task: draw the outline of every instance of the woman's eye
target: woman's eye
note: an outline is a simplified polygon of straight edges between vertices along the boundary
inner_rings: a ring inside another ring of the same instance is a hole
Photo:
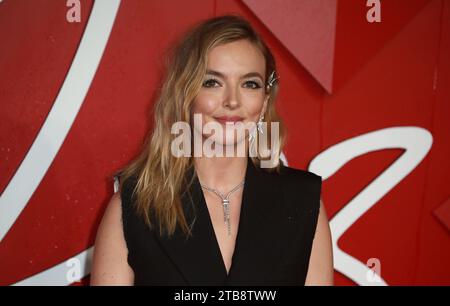
[[[209,79],[203,82],[203,87],[217,87],[214,85],[218,84],[216,85],[221,85],[216,81],[218,80],[213,79]]]
[[[221,86],[217,79],[209,79],[205,81],[204,81],[202,85],[204,87],[209,88]],[[244,87],[247,88],[253,89],[257,89],[261,88],[261,86],[258,82],[254,81],[247,81],[244,83]]]
[[[245,87],[253,89],[257,89],[261,88],[261,85],[255,81],[248,81],[244,83]]]

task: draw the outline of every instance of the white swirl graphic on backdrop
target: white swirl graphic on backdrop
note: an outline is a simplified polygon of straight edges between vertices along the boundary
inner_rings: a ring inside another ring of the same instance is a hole
[[[338,212],[330,221],[332,236],[335,269],[351,279],[360,285],[388,285],[380,274],[379,282],[372,282],[370,276],[373,271],[365,264],[345,252],[338,247],[338,240],[346,231],[353,224],[404,178],[415,169],[428,153],[432,145],[433,139],[432,134],[425,129],[418,127],[391,127],[372,132],[346,140],[327,149],[314,158],[309,167],[309,171],[319,174],[325,180],[330,177],[351,160],[357,157],[373,151],[398,148],[405,149],[404,153],[382,173],[377,177]]]
[[[84,100],[94,77],[106,46],[120,5],[121,0],[95,0],[86,28],[67,76],[44,123],[30,149],[0,198],[0,242],[4,238],[20,214],[39,185],[53,161],[66,137],[73,123]],[[63,263],[17,283],[17,285],[64,285],[69,284],[65,273],[61,273],[61,267],[66,265]],[[89,264],[88,260],[91,248],[75,256],[80,260],[82,266],[85,267]],[[83,271],[89,271],[88,267]],[[69,270],[66,266],[64,271]]]

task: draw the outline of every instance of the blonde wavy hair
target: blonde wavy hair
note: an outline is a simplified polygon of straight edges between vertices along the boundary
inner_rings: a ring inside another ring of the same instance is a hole
[[[171,132],[172,123],[181,121],[191,123],[191,107],[201,87],[207,68],[207,53],[216,46],[243,39],[248,40],[259,49],[265,58],[266,68],[266,83],[271,73],[277,70],[274,57],[262,39],[245,19],[236,15],[226,15],[209,19],[197,25],[183,37],[171,52],[166,75],[158,98],[154,106],[154,124],[144,143],[143,149],[139,155],[125,167],[114,174],[120,179],[119,191],[127,181],[134,177],[135,184],[132,196],[135,210],[150,228],[157,225],[161,234],[173,235],[178,225],[186,235],[191,235],[191,223],[189,226],[183,211],[181,198],[191,185],[196,175],[195,170],[189,179],[186,175],[189,169],[194,169],[193,157],[176,157],[171,154],[171,143],[175,136]],[[273,168],[265,168],[265,172],[280,171],[280,162],[279,158],[285,141],[285,129],[282,121],[276,110],[275,105],[279,85],[277,81],[271,86],[265,88],[269,99],[264,116],[270,134],[272,122],[279,122],[279,140],[276,148],[269,148],[275,152],[277,163]],[[259,166],[262,158],[259,154],[251,159],[255,166]]]

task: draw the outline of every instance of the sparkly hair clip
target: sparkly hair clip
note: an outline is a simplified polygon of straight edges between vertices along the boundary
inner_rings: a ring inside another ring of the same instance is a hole
[[[276,81],[278,81],[279,78],[276,75],[274,70],[269,77],[267,87],[267,89],[270,89],[274,85]]]

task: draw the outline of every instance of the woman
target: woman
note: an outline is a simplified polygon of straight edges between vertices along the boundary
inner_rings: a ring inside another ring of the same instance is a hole
[[[175,50],[160,97],[155,106],[155,125],[143,151],[136,160],[120,172],[120,191],[113,196],[106,210],[97,233],[91,279],[93,285],[305,285],[333,285],[333,269],[331,239],[328,221],[320,196],[321,188],[321,177],[308,171],[296,170],[283,165],[279,157],[283,145],[284,130],[275,108],[275,101],[278,88],[275,60],[269,49],[247,21],[237,16],[220,16],[201,23],[184,37]],[[245,144],[244,155],[232,154],[233,157],[207,154],[192,155],[192,149],[180,154],[174,153],[173,125],[177,123],[190,123],[193,142],[184,143],[183,148],[192,147],[198,138],[202,147],[208,141],[212,148],[233,148],[231,153],[237,153],[236,145]],[[269,147],[272,159],[262,156],[257,144],[263,136],[278,140]],[[238,124],[258,123],[256,128],[245,130],[236,138],[231,126],[242,126]],[[224,128],[225,134],[213,133],[205,127],[211,123]],[[265,130],[261,128],[263,122],[280,128]],[[201,119],[201,124],[194,123],[194,118]],[[260,167],[267,161],[271,167]]]

